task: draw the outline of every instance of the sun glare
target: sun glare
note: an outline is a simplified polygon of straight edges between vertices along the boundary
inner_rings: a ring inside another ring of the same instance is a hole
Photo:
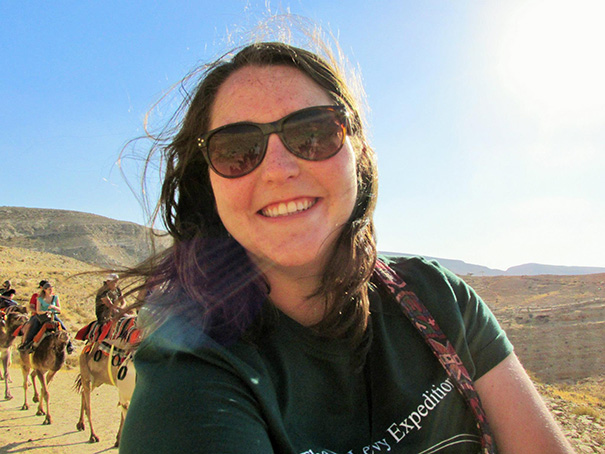
[[[500,73],[506,84],[520,99],[526,108],[557,116],[564,115],[596,116],[602,120],[605,113],[605,26],[605,0],[546,0],[542,1],[524,2],[510,19],[501,44]]]

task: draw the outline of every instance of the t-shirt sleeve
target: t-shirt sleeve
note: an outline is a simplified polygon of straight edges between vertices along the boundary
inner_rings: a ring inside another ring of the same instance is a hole
[[[473,289],[461,279],[448,271],[443,271],[451,285],[462,313],[466,336],[466,340],[475,368],[475,380],[482,376],[502,361],[513,351],[513,347],[494,315],[487,305]]]
[[[249,385],[232,370],[227,362],[223,362],[219,355],[202,360],[193,354],[162,349],[152,342],[144,342],[136,355],[137,383],[127,416],[120,444],[120,454],[192,452],[212,454],[217,453],[230,453],[271,454],[273,450],[266,426],[260,415],[254,395]]]
[[[388,264],[399,272],[431,313],[456,350],[475,381],[502,361],[513,351],[513,347],[491,310],[475,291],[460,278],[436,262],[418,258],[400,259]]]

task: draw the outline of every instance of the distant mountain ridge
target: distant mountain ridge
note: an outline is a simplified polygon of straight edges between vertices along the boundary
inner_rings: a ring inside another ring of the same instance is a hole
[[[0,207],[0,245],[27,249],[35,251],[48,252],[74,258],[81,261],[103,267],[133,266],[148,257],[152,251],[149,239],[149,229],[135,223],[116,220],[97,215],[75,211],[48,209],[13,207]],[[171,244],[167,237],[156,238],[156,247],[161,249]]]
[[[132,266],[147,258],[152,251],[148,239],[149,229],[136,223],[116,220],[93,214],[75,211],[35,208],[11,207],[2,206],[0,210],[0,246],[14,247],[52,253],[74,258],[84,262],[103,267]],[[506,270],[499,270],[458,260],[430,257],[426,259],[434,259],[458,275],[499,276],[540,275],[544,274],[559,275],[577,275],[605,273],[605,268],[545,265],[531,263],[512,267]],[[156,246],[160,249],[170,246],[171,240],[167,237],[156,237]],[[414,254],[392,252],[380,252],[389,255],[409,256]]]
[[[470,264],[460,260],[448,259],[424,256],[426,259],[438,261],[443,266],[456,274],[461,275],[494,276],[512,276],[553,275],[575,275],[598,274],[605,273],[605,267],[560,266],[556,265],[548,265],[533,263],[524,264],[511,267],[506,270],[495,269],[480,265]],[[399,256],[414,256],[415,254],[400,253],[392,252],[380,252],[381,254]]]

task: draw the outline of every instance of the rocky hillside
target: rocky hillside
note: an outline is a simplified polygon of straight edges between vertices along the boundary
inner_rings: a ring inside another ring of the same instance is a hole
[[[605,273],[574,276],[500,276],[490,277],[464,276],[465,281],[473,287],[490,307],[507,333],[524,365],[538,378],[547,382],[559,382],[582,379],[592,376],[605,376],[605,280]]]
[[[15,247],[61,255],[74,258],[80,261],[103,267],[131,266],[148,257],[151,252],[151,247],[148,237],[149,229],[134,223],[119,221],[96,215],[74,211],[10,207],[0,207],[0,246]],[[156,237],[158,248],[165,248],[169,243],[166,237]]]

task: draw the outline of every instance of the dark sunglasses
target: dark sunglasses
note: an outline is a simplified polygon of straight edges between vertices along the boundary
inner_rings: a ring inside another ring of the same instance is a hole
[[[219,175],[228,178],[237,178],[250,173],[260,165],[266,153],[269,136],[275,133],[290,152],[301,159],[312,161],[326,160],[339,152],[344,143],[348,128],[347,110],[341,106],[315,106],[293,112],[274,122],[266,123],[241,122],[225,125],[207,132],[198,138],[198,145],[210,167]]]

